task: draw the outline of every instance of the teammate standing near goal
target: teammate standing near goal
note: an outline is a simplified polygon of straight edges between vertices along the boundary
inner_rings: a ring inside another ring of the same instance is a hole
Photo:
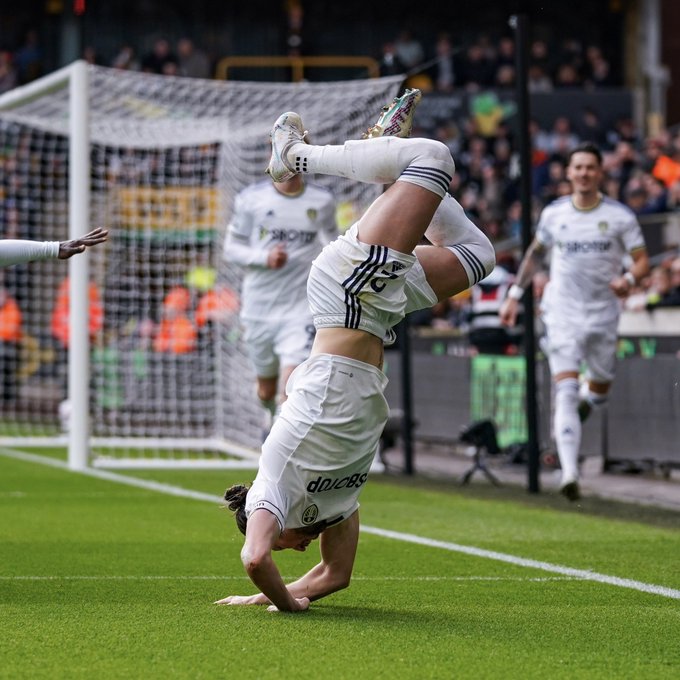
[[[78,239],[59,242],[10,239],[0,240],[0,266],[4,267],[38,260],[57,259],[68,259],[76,254],[84,252],[87,248],[105,241],[108,235],[108,231],[101,228],[96,228]]]
[[[581,423],[594,408],[605,403],[615,372],[615,358],[620,302],[649,271],[649,262],[641,229],[633,212],[623,204],[602,195],[599,188],[603,179],[601,151],[591,143],[584,143],[572,150],[567,162],[567,176],[572,185],[572,194],[559,199],[545,207],[540,217],[535,236],[520,265],[517,278],[499,312],[502,323],[511,327],[516,322],[519,302],[535,274],[542,268],[546,251],[551,250],[550,279],[542,299],[541,308],[546,329],[546,349],[555,387],[554,435],[562,472],[560,492],[572,502],[580,497],[578,459],[581,440]],[[579,395],[579,376],[582,363],[586,366],[586,380]],[[624,271],[624,261],[630,258],[630,267]]]
[[[301,175],[295,175],[280,184],[268,179],[248,187],[237,195],[223,251],[224,260],[246,267],[241,298],[241,319],[245,332],[244,340],[257,377],[257,395],[267,414],[266,432],[268,432],[279,404],[285,400],[285,385],[294,368],[308,357],[314,337],[314,325],[309,309],[306,292],[307,280],[312,261],[338,234],[335,218],[335,200],[329,191],[317,185],[304,181]]]
[[[287,611],[305,611],[310,602],[348,586],[351,577],[359,536],[358,495],[365,484],[389,410],[383,392],[387,381],[382,369],[384,343],[393,336],[392,327],[410,311],[430,306],[473,285],[491,272],[496,258],[489,240],[467,219],[458,203],[446,194],[455,168],[447,146],[432,140],[380,136],[337,146],[307,146],[301,119],[292,111],[279,117],[272,132],[273,153],[268,172],[277,183],[299,173],[331,174],[365,182],[391,185],[346,233],[327,246],[313,263],[308,282],[308,297],[317,331],[310,357],[293,372],[287,386],[288,397],[262,449],[258,474],[251,488],[239,485],[230,488],[224,496],[246,538],[241,555],[246,572],[261,592],[251,596],[230,596],[217,602],[230,605],[260,604]],[[302,551],[319,536],[321,562],[294,583],[284,585],[271,551],[289,548]],[[409,91],[382,112],[378,126],[384,130],[398,120],[396,134],[408,135],[411,125],[414,91]],[[424,234],[435,246],[418,246]]]

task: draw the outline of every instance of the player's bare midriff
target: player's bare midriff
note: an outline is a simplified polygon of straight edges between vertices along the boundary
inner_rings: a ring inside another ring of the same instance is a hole
[[[332,354],[346,357],[367,363],[382,369],[384,348],[383,341],[376,336],[363,330],[334,327],[335,328],[322,328],[317,330],[311,354]]]

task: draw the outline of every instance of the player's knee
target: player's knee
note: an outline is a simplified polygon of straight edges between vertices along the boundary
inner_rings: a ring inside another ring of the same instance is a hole
[[[426,158],[436,162],[435,166],[453,176],[455,170],[455,164],[448,147],[441,142],[429,139],[419,139],[418,143],[423,145],[418,154],[423,158]]]

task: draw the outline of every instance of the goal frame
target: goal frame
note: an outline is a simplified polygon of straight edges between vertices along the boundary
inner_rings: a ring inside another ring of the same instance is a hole
[[[90,408],[90,380],[93,369],[89,328],[89,306],[90,255],[86,253],[72,258],[65,264],[69,281],[70,310],[69,321],[68,370],[66,393],[70,408],[69,431],[52,436],[0,436],[0,446],[67,447],[69,469],[83,470],[89,467],[132,468],[252,468],[257,466],[260,451],[216,436],[189,438],[143,436],[123,437],[104,437],[92,436],[93,431]],[[68,183],[68,238],[76,239],[89,231],[92,205],[91,174],[92,127],[95,123],[90,107],[91,88],[95,87],[90,66],[83,60],[78,60],[36,81],[16,88],[0,96],[0,111],[9,111],[54,92],[68,92],[68,124],[60,134],[68,136],[67,144],[69,160]],[[107,455],[102,452],[108,449],[146,449],[161,452],[160,457]],[[394,93],[403,76],[383,79],[383,85]],[[209,451],[217,454],[200,459],[199,451]],[[172,453],[172,449],[189,453],[183,458]]]

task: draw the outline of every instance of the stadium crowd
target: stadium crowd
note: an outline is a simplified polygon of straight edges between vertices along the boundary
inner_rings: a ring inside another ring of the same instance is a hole
[[[544,206],[571,191],[564,169],[568,152],[582,141],[593,141],[603,150],[606,178],[602,191],[631,208],[642,220],[649,215],[680,214],[680,129],[662,129],[652,136],[645,136],[628,116],[618,119],[613,127],[606,127],[593,109],[585,109],[577,114],[557,116],[547,130],[532,120],[532,214],[535,221]],[[436,139],[446,144],[456,161],[456,171],[450,189],[471,219],[481,227],[497,248],[499,266],[511,277],[515,273],[520,254],[521,214],[517,141],[509,110],[497,116],[490,125],[471,115],[463,120],[440,116],[434,126],[415,128],[412,135]],[[512,35],[492,40],[488,34],[479,35],[464,47],[457,46],[451,33],[442,32],[427,46],[405,27],[390,41],[383,44],[378,58],[382,74],[408,73],[410,85],[420,88],[425,94],[474,93],[515,87],[515,44]],[[622,84],[604,48],[565,36],[558,48],[550,49],[545,39],[536,39],[531,43],[528,86],[531,92],[548,92],[572,88],[591,91]],[[129,44],[121,45],[115,54],[105,59],[91,44],[83,49],[83,57],[90,63],[160,74],[207,78],[214,74],[216,59],[186,35],[173,43],[165,37],[156,38],[146,53]],[[667,253],[655,253],[653,272],[626,302],[628,310],[648,310],[657,306],[680,306],[678,243],[669,243]],[[22,44],[14,50],[0,48],[0,94],[43,75],[44,58],[37,30],[28,30]],[[471,295],[464,295],[415,318],[414,322],[468,330],[473,313]],[[5,237],[13,237],[13,185],[12,172],[6,172],[0,190],[0,224]],[[291,16],[286,50],[292,55],[304,53],[305,45],[299,18]],[[125,183],[125,158],[120,159],[120,168],[111,167],[112,181]]]

